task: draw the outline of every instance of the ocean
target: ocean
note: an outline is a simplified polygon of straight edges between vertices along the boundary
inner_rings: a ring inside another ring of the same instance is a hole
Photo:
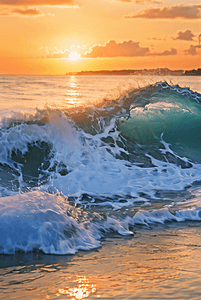
[[[70,299],[74,300],[93,299],[201,299],[201,154],[201,77],[193,76],[168,77],[144,76],[20,76],[0,75],[0,299]]]

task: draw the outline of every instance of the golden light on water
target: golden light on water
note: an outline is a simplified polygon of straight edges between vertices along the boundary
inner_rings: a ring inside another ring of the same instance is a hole
[[[71,76],[68,83],[67,88],[65,95],[65,101],[61,104],[63,104],[63,107],[70,107],[78,105],[79,101],[80,103],[81,94],[79,93],[79,89],[77,84],[77,80],[75,76]]]
[[[90,283],[88,278],[85,276],[77,276],[76,280],[73,282],[77,282],[78,284],[77,286],[73,287],[66,287],[62,289],[59,289],[59,293],[62,294],[68,295],[70,296],[72,300],[81,300],[87,298],[91,293],[95,293],[96,291],[96,285]]]

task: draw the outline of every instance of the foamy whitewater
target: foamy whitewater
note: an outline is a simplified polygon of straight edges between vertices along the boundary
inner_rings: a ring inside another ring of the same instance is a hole
[[[136,226],[148,227],[154,224],[158,226],[167,222],[190,222],[201,221],[201,102],[201,79],[197,77],[175,77],[169,78],[105,76],[0,76],[0,250],[1,254],[13,254],[17,252],[41,251],[47,254],[73,254],[80,250],[90,250],[101,246],[101,239],[109,234],[126,235],[134,235]]]

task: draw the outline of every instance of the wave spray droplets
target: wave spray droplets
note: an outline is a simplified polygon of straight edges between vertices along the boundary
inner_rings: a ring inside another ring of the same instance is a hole
[[[167,222],[184,222],[188,220],[200,220],[200,202],[192,202],[194,197],[193,186],[199,185],[201,177],[201,134],[199,129],[201,124],[201,95],[189,89],[163,82],[136,89],[131,89],[119,97],[99,101],[94,105],[57,108],[53,107],[38,109],[36,113],[14,114],[2,117],[0,136],[0,183],[1,201],[0,208],[1,216],[0,220],[1,236],[0,252],[10,254],[19,251],[41,250],[45,253],[60,254],[72,254],[81,249],[86,250],[99,247],[101,238],[109,233],[125,235],[132,235],[136,225],[145,226]]]

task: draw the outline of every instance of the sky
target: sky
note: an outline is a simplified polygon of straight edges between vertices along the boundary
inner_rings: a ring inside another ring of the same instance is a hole
[[[69,72],[76,72],[84,70],[106,70],[137,69],[168,68],[174,70],[185,70],[201,68],[201,5],[200,0],[189,2],[185,0],[91,0],[0,0],[0,74],[32,74],[63,75]]]

